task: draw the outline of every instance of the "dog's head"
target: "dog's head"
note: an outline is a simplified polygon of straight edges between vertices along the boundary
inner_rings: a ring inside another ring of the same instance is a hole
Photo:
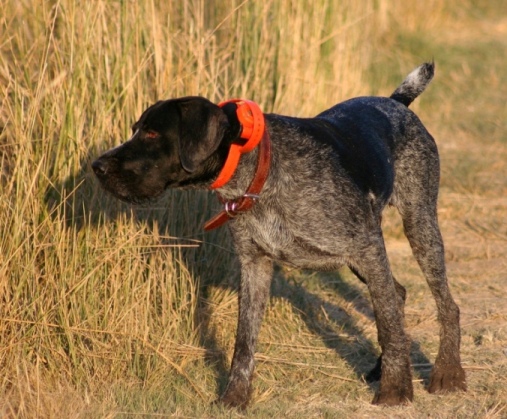
[[[168,187],[184,187],[209,184],[217,174],[225,159],[230,142],[228,134],[232,129],[224,110],[206,99],[199,97],[188,97],[158,102],[146,109],[132,128],[133,134],[129,140],[119,146],[108,151],[92,163],[93,170],[105,189],[124,201],[133,202],[142,202],[160,196]]]

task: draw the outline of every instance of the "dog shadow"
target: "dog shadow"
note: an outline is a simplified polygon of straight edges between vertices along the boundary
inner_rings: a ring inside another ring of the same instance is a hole
[[[344,299],[345,304],[332,303],[325,300],[315,293],[309,292],[305,286],[305,271],[301,281],[299,272],[295,280],[290,273],[285,273],[282,269],[278,269],[273,281],[272,290],[272,296],[288,301],[292,306],[294,313],[298,314],[308,328],[315,336],[319,336],[326,347],[332,350],[351,367],[357,377],[361,380],[374,366],[379,352],[372,341],[365,334],[362,327],[358,323],[356,313],[366,317],[368,321],[374,321],[369,302],[361,290],[345,282],[339,272],[308,274],[308,281],[314,281],[314,276],[318,280],[320,287],[325,293],[331,291]]]
[[[340,272],[319,272],[315,273],[324,294],[332,293],[342,298],[345,302],[337,304],[327,301],[307,290],[303,281],[295,281],[279,269],[273,280],[272,296],[287,300],[313,334],[320,337],[327,348],[332,350],[351,367],[357,377],[368,385],[373,390],[377,390],[378,382],[374,380],[367,380],[368,374],[375,368],[380,352],[379,346],[365,335],[363,323],[367,322],[376,328],[374,314],[366,287],[358,279],[357,286],[345,280]],[[412,341],[411,348],[411,362],[415,365],[428,365],[429,361],[417,341]],[[415,377],[427,386],[429,382],[429,374],[428,370],[415,369]]]
[[[198,293],[198,305],[195,316],[200,342],[205,351],[205,362],[215,370],[218,393],[225,391],[230,367],[226,350],[220,343],[212,321],[214,304],[210,304],[209,288],[213,286],[236,290],[239,283],[239,264],[234,254],[230,236],[226,227],[205,234],[201,226],[220,209],[218,203],[210,205],[209,194],[196,191],[171,191],[153,206],[147,207],[130,206],[112,197],[101,189],[91,170],[89,158],[82,162],[79,172],[60,183],[55,182],[48,187],[45,196],[45,204],[52,218],[64,223],[66,227],[78,231],[87,228],[99,228],[105,224],[114,222],[121,217],[126,217],[142,224],[157,233],[158,237],[173,237],[199,241],[199,248],[181,248],[181,255],[186,267],[199,280]],[[326,347],[336,352],[352,369],[360,380],[375,366],[379,350],[364,333],[357,320],[358,316],[349,314],[350,309],[374,323],[374,317],[365,287],[359,281],[356,287],[343,279],[338,272],[315,274],[324,289],[341,296],[347,305],[347,309],[339,305],[325,300],[305,288],[304,282],[298,282],[281,268],[277,267],[272,281],[271,297],[286,300],[312,333],[321,338]],[[411,354],[413,363],[428,365],[429,361],[417,342],[413,342]],[[416,370],[416,375],[426,386],[429,381],[429,370]],[[183,201],[187,208],[196,208],[189,214],[184,214],[184,223],[179,206]],[[219,267],[220,272],[209,272],[210,265]],[[376,389],[378,383],[367,383],[372,389]]]

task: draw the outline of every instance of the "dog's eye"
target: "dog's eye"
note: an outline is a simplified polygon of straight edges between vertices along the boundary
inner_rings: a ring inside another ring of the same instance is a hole
[[[147,139],[154,139],[159,137],[159,133],[158,133],[155,131],[150,130],[146,132],[145,137]]]

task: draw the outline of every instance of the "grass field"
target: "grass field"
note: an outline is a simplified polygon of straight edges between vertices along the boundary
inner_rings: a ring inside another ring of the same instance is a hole
[[[25,418],[124,417],[300,417],[507,418],[507,70],[507,14],[503,0],[431,0],[427,1],[381,0],[155,1],[0,0],[0,416]],[[436,78],[413,107],[438,142],[442,165],[439,217],[445,242],[449,281],[462,313],[462,357],[470,388],[465,394],[429,395],[424,388],[439,344],[435,305],[404,237],[398,215],[387,209],[384,228],[394,274],[407,287],[406,327],[413,340],[415,401],[407,407],[383,408],[370,405],[374,391],[360,377],[373,366],[379,348],[366,288],[347,270],[326,274],[277,269],[260,338],[253,404],[246,413],[225,410],[212,403],[225,386],[236,328],[238,268],[226,229],[204,234],[201,224],[219,208],[212,194],[172,192],[150,209],[123,205],[101,191],[89,170],[90,161],[102,151],[124,140],[144,107],[158,99],[199,94],[214,101],[241,96],[257,101],[264,110],[308,117],[341,100],[358,95],[388,95],[412,68],[431,58],[436,61]]]

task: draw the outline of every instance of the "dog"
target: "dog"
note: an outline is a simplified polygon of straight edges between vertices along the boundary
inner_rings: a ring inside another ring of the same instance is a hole
[[[215,188],[226,208],[208,228],[227,223],[240,261],[239,314],[234,354],[227,386],[220,399],[225,405],[246,408],[251,397],[255,347],[270,288],[274,262],[302,269],[335,270],[346,264],[369,289],[377,327],[381,354],[369,378],[381,380],[372,403],[386,405],[400,405],[414,400],[409,354],[411,343],[404,330],[405,288],[393,277],[387,257],[381,227],[382,210],[388,205],[396,207],[402,218],[405,233],[436,302],[440,327],[440,345],[428,387],[430,393],[466,390],[466,378],[460,359],[459,309],[449,290],[444,259],[444,247],[437,219],[437,200],[439,184],[439,157],[435,142],[420,120],[407,106],[426,89],[434,74],[434,63],[424,63],[409,74],[390,97],[358,97],[340,103],[312,118],[298,118],[273,114],[263,114],[250,102],[234,101],[219,106],[202,97],[189,97],[160,101],[145,110],[133,127],[133,135],[129,140],[105,153],[92,163],[92,168],[103,188],[122,200],[133,203],[147,202],[159,196],[168,188],[193,189]],[[257,143],[244,152],[248,139],[244,129],[257,132]],[[238,149],[232,169],[223,173],[234,151]]]

